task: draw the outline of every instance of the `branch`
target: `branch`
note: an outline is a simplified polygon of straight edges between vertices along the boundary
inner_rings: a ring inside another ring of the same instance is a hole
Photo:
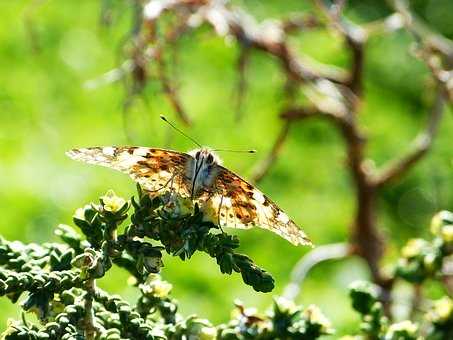
[[[276,160],[282,149],[288,135],[291,123],[287,120],[282,127],[273,145],[271,150],[265,159],[260,162],[255,168],[252,173],[251,180],[254,184],[262,180]]]
[[[393,6],[398,13],[404,18],[404,24],[408,31],[414,35],[415,39],[427,45],[431,46],[446,57],[450,65],[453,64],[453,41],[433,31],[421,20],[410,11],[408,4],[406,0],[393,0]]]
[[[84,297],[85,303],[84,302],[85,314],[84,322],[85,332],[85,338],[88,340],[94,340],[96,335],[96,328],[94,324],[93,298],[96,288],[95,279],[90,278],[86,281],[85,286],[86,292]]]
[[[166,64],[163,58],[165,57],[161,56],[156,59],[157,60],[158,76],[162,86],[163,90],[167,97],[174,110],[178,115],[181,120],[187,125],[191,125],[191,120],[185,111],[182,105],[176,90],[171,80],[167,75]]]
[[[363,47],[367,40],[367,31],[361,27],[352,23],[344,18],[341,13],[345,4],[345,0],[338,1],[329,8],[322,0],[313,0],[315,4],[328,19],[337,32],[343,35],[351,53],[352,60],[350,70],[351,70],[349,79],[346,84],[356,95],[360,96],[362,92],[362,85],[364,57],[364,49]]]
[[[407,1],[401,0],[394,0],[393,5],[398,14],[402,17],[404,26],[413,35],[415,39],[422,47],[417,56],[423,60],[430,70],[432,74],[445,93],[445,97],[453,104],[453,41],[432,30],[420,19],[410,11]]]
[[[163,42],[159,44],[155,50],[154,57],[157,63],[157,67],[158,77],[161,83],[163,90],[174,110],[182,121],[187,125],[191,125],[191,120],[184,109],[180,99],[175,85],[167,70],[164,53],[166,45],[175,45],[178,40],[188,28],[188,16],[185,15],[178,18],[179,22],[175,27],[166,33]],[[149,30],[154,31],[154,26]]]
[[[334,75],[326,75],[307,67],[298,58],[292,51],[287,42],[287,34],[297,29],[316,27],[320,24],[311,17],[290,19],[279,21],[257,23],[253,17],[240,10],[234,9],[220,1],[211,1],[195,0],[191,1],[177,0],[173,1],[151,2],[153,6],[145,6],[145,20],[151,23],[155,22],[165,11],[187,11],[192,14],[187,23],[187,27],[197,27],[204,23],[209,24],[220,37],[229,36],[235,39],[239,44],[265,52],[273,56],[279,60],[285,72],[295,80],[302,82],[319,79],[326,79],[340,84],[344,79],[336,79]]]
[[[312,250],[298,261],[292,270],[290,282],[285,288],[283,295],[286,299],[293,300],[299,295],[301,290],[300,286],[304,281],[311,269],[322,262],[330,260],[343,258],[349,256],[352,250],[349,244],[341,243],[331,244],[320,246]]]
[[[242,118],[243,108],[244,101],[247,89],[247,84],[246,71],[250,57],[250,50],[246,47],[242,47],[240,50],[239,56],[237,61],[237,65],[238,77],[235,94],[236,108],[236,119],[238,122]]]
[[[412,147],[407,154],[398,159],[392,161],[387,165],[375,176],[374,183],[375,187],[381,187],[389,182],[394,180],[402,176],[408,171],[427,153],[431,146],[438,130],[438,127],[443,114],[445,103],[444,96],[441,89],[438,89],[435,101],[432,108],[424,131],[420,132],[413,142]]]

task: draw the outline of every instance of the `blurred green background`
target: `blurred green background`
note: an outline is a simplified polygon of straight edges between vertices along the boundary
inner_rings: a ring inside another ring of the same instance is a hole
[[[97,198],[111,188],[128,198],[135,193],[135,186],[128,177],[105,168],[93,167],[71,161],[63,153],[70,148],[83,146],[132,144],[186,150],[193,147],[189,141],[171,131],[157,118],[162,112],[182,127],[155,82],[147,86],[142,97],[135,99],[125,117],[122,110],[125,96],[124,87],[119,83],[88,89],[85,83],[116,67],[121,60],[120,47],[131,25],[132,1],[114,1],[113,26],[100,26],[100,1],[3,1],[0,6],[0,234],[7,239],[28,242],[44,242],[56,239],[52,231],[58,223],[72,224],[71,217],[76,208]],[[275,61],[257,53],[253,54],[247,73],[250,88],[245,97],[243,121],[236,123],[232,96],[237,79],[235,65],[239,50],[203,29],[181,40],[179,75],[182,100],[194,122],[188,133],[203,144],[221,148],[257,148],[257,155],[223,154],[225,165],[245,177],[249,176],[254,164],[265,156],[282,124],[276,116],[283,103],[282,86],[284,79]],[[348,174],[344,167],[344,149],[340,135],[327,122],[307,121],[295,124],[279,160],[259,186],[299,223],[317,245],[346,241],[354,209],[354,197]],[[368,152],[378,165],[407,149],[409,143],[423,125],[432,94],[425,86],[430,82],[426,68],[409,54],[411,39],[404,31],[371,39],[366,53],[365,100],[360,118],[370,138]],[[224,276],[207,256],[197,255],[189,262],[166,258],[162,275],[174,285],[173,295],[180,301],[180,311],[185,314],[196,313],[217,323],[227,320],[236,297],[263,310],[270,305],[273,297],[283,291],[293,266],[309,249],[295,247],[271,233],[261,230],[237,231],[241,239],[241,250],[274,275],[277,286],[272,294],[257,293],[243,283],[238,275]],[[397,249],[409,237],[426,234],[430,216],[438,209],[453,209],[453,155],[451,145],[453,116],[447,112],[432,152],[402,181],[384,190],[380,196],[379,223],[391,244],[385,262],[395,259]],[[357,258],[323,264],[308,276],[298,302],[305,304],[317,303],[341,334],[355,329],[358,319],[349,306],[346,286],[356,278],[368,278],[367,267]],[[347,66],[349,57],[339,38],[316,30],[298,35],[293,42],[298,49],[318,60],[340,66]],[[418,12],[432,27],[453,38],[453,2],[446,0],[412,1]],[[260,19],[282,17],[296,11],[309,9],[308,1],[235,1]],[[381,18],[390,13],[388,7],[377,1],[351,1],[347,11],[350,18],[359,23]],[[132,300],[137,292],[126,284],[128,276],[124,271],[116,270],[100,285]],[[18,317],[18,310],[6,299],[0,299],[0,330],[4,329],[7,317]]]

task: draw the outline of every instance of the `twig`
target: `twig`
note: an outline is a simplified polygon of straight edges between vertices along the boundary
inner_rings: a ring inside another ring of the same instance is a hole
[[[275,141],[271,150],[265,159],[260,162],[255,168],[252,173],[251,180],[254,184],[255,183],[259,182],[268,172],[270,168],[274,163],[281,151],[283,147],[289,132],[290,126],[290,121],[286,121],[282,127]]]
[[[351,89],[353,93],[359,96],[362,94],[362,77],[364,61],[364,49],[363,47],[367,40],[367,31],[356,25],[345,20],[341,15],[342,10],[345,4],[345,1],[338,1],[329,8],[325,4],[322,0],[314,0],[315,5],[320,9],[329,20],[329,21],[338,32],[343,35],[352,55],[351,58],[352,60],[350,70],[351,70],[350,77],[346,85]]]
[[[85,339],[90,340],[94,340],[96,335],[96,328],[94,324],[93,298],[96,292],[96,286],[95,279],[90,278],[86,282],[85,286],[86,292],[84,299],[85,301],[84,305],[85,313],[84,323],[85,331]]]
[[[436,134],[443,114],[445,101],[444,96],[441,89],[438,89],[436,97],[427,122],[427,125],[423,131],[413,141],[411,150],[409,150],[407,154],[398,159],[392,161],[379,172],[374,180],[374,185],[377,187],[381,187],[387,183],[396,179],[402,176],[424,156],[429,150]]]
[[[156,58],[157,63],[158,75],[160,81],[164,92],[173,108],[180,118],[186,125],[190,125],[191,121],[189,117],[185,111],[182,105],[179,97],[170,79],[167,75],[166,64],[162,55]]]
[[[439,34],[434,32],[417,17],[410,11],[407,1],[403,0],[391,0],[392,4],[395,9],[404,19],[404,23],[408,31],[412,33],[417,40],[422,42],[434,48],[441,53],[446,57],[450,65],[453,64],[453,42],[445,37]]]
[[[311,14],[306,15],[296,15],[286,19],[282,20],[282,28],[286,34],[290,34],[311,29],[322,27],[322,24],[316,16]]]
[[[341,243],[336,244],[332,244],[320,246],[312,250],[298,261],[292,270],[290,282],[285,288],[284,291],[283,296],[288,299],[293,300],[300,294],[301,286],[311,269],[322,262],[330,260],[344,258],[351,254],[351,248],[349,244]]]
[[[179,117],[186,125],[191,125],[191,120],[183,106],[178,93],[176,85],[175,85],[171,76],[167,69],[167,64],[165,60],[165,51],[167,46],[175,44],[185,31],[189,28],[187,23],[189,16],[186,14],[178,17],[179,21],[172,29],[165,33],[162,41],[155,41],[156,45],[152,54],[152,59],[156,61],[157,65],[157,75],[162,87],[163,91],[166,95],[168,100]],[[151,41],[156,40],[155,27],[154,21],[148,21],[147,23],[148,31],[153,32],[147,37],[152,39]]]
[[[243,104],[247,89],[247,83],[246,70],[250,56],[250,52],[249,48],[245,47],[241,47],[241,48],[237,63],[238,79],[236,89],[236,93],[235,97],[236,101],[236,119],[238,122],[242,118],[243,108]]]
[[[403,23],[406,28],[414,37],[417,42],[421,45],[423,49],[419,55],[428,67],[436,80],[443,90],[446,98],[453,104],[453,41],[432,30],[420,19],[410,11],[407,1],[401,0],[393,0],[392,4],[396,11],[402,18]]]

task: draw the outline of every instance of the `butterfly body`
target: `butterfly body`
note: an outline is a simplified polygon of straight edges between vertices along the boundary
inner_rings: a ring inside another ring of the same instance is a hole
[[[193,201],[198,203],[207,218],[220,226],[247,229],[256,226],[270,230],[296,245],[302,244],[311,245],[310,241],[302,230],[274,203],[260,191],[240,177],[221,165],[221,160],[215,153],[208,148],[201,148],[185,153],[164,149],[140,147],[109,147],[82,148],[70,150],[67,155],[76,160],[107,167],[126,173],[151,195],[159,195],[168,191],[184,198],[189,198]]]
[[[221,162],[218,156],[208,148],[202,148],[193,150],[188,153],[192,158],[188,162],[186,168],[186,177],[190,182],[190,188],[191,198],[194,199],[205,191],[210,190],[214,183],[218,172],[218,167]]]

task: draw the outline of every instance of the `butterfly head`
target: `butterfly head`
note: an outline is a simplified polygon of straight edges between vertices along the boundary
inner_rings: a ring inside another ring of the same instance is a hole
[[[216,164],[221,164],[221,160],[217,154],[210,149],[205,147],[202,148],[196,149],[195,149],[189,152],[190,155],[193,156],[198,164],[202,164],[206,166],[210,166]]]

